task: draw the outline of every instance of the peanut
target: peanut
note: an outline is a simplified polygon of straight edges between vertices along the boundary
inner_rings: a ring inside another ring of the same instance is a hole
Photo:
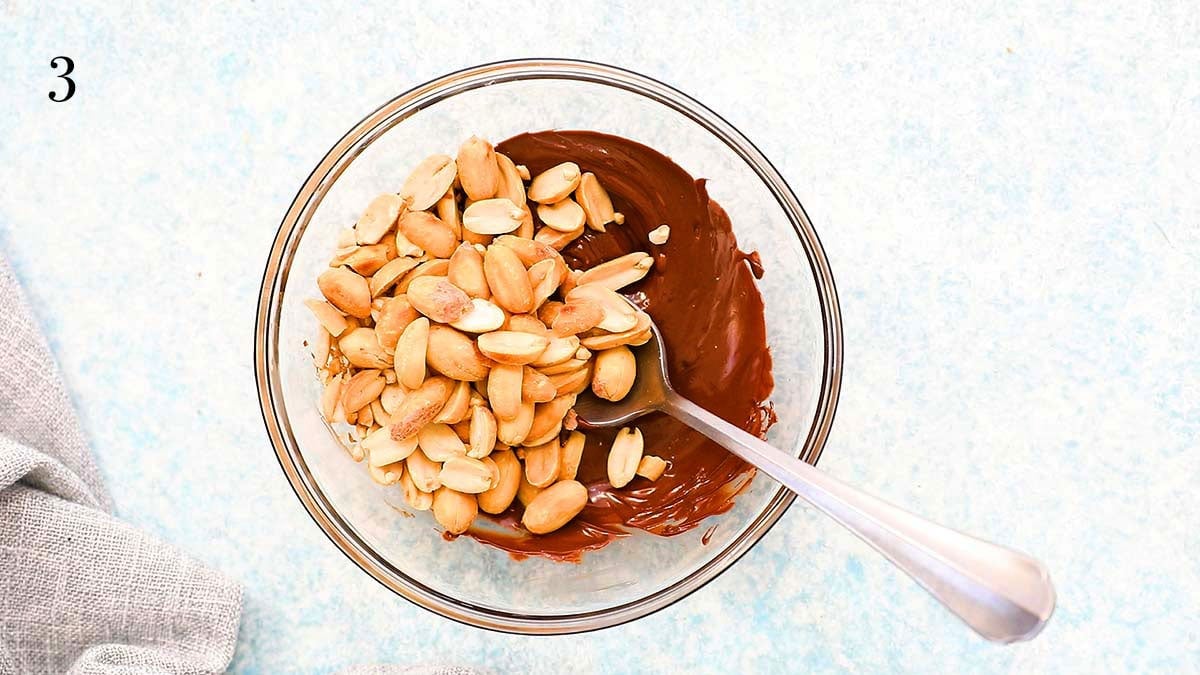
[[[467,455],[474,458],[483,458],[492,453],[497,439],[497,421],[492,412],[485,405],[477,405],[472,408],[469,433],[470,446],[467,451]]]
[[[399,440],[414,435],[423,427],[434,419],[446,402],[453,390],[453,381],[446,377],[436,376],[427,378],[421,385],[406,396],[392,419],[391,433],[393,438]]]
[[[639,429],[626,427],[620,430],[613,442],[609,452],[607,464],[607,471],[610,484],[615,488],[621,488],[628,484],[633,478],[641,461],[643,453],[643,438]]]
[[[345,313],[360,318],[368,318],[370,314],[370,304],[371,296],[368,283],[365,278],[350,270],[335,267],[324,272],[317,279],[318,288],[330,303],[335,307]]]
[[[449,324],[459,330],[470,333],[485,333],[499,329],[505,322],[505,314],[499,307],[487,300],[473,297],[471,308],[457,320]]]
[[[389,430],[384,427],[380,427],[366,436],[361,444],[368,452],[369,460],[372,465],[379,466],[390,464],[404,460],[413,453],[417,446],[417,436],[399,440],[392,439]]]
[[[586,220],[588,227],[596,231],[605,232],[605,224],[615,221],[615,215],[610,197],[593,173],[588,172],[582,176],[576,194],[576,198],[586,215]]]
[[[558,480],[575,480],[586,442],[586,437],[582,432],[572,431],[568,436],[566,441],[561,444],[561,452],[560,467]]]
[[[444,486],[434,491],[432,509],[436,521],[444,527],[451,534],[461,534],[467,530],[476,516],[478,511],[476,497]]]
[[[515,204],[507,198],[492,198],[473,202],[464,210],[462,218],[463,227],[471,232],[482,235],[497,235],[511,232],[519,228],[526,216],[526,212],[524,208]]]
[[[495,245],[510,249],[516,254],[523,266],[530,267],[544,259],[561,258],[557,251],[545,244],[533,240],[512,235],[503,235],[495,238]]]
[[[448,277],[449,281],[473,298],[489,299],[491,292],[484,273],[483,256],[473,245],[464,242],[458,246],[449,260]]]
[[[465,446],[452,429],[446,424],[431,423],[423,427],[417,434],[418,446],[427,458],[435,462],[444,462],[455,456],[465,456],[466,452]]]
[[[655,259],[643,252],[635,252],[618,257],[595,266],[583,272],[577,280],[579,286],[590,284],[598,284],[611,290],[616,291],[645,277],[653,265]]]
[[[490,468],[480,460],[463,456],[455,456],[448,459],[443,463],[439,476],[442,485],[460,492],[470,494],[476,494],[484,492],[492,487],[492,473]]]
[[[495,302],[506,310],[515,313],[526,313],[534,310],[533,291],[527,271],[521,261],[512,249],[494,244],[487,248],[484,258],[484,272]]]
[[[547,327],[534,314],[513,314],[507,318],[502,328],[509,331],[514,331],[528,333],[535,335],[549,337]]]
[[[560,286],[565,275],[565,266],[560,264],[560,260],[548,259],[539,262],[530,267],[528,272],[533,293],[534,309],[540,307]]]
[[[491,488],[478,495],[478,504],[480,509],[489,514],[498,514],[507,510],[516,496],[523,477],[522,467],[512,450],[498,450],[489,456],[494,462],[500,475]]]
[[[426,377],[426,357],[429,339],[430,325],[429,319],[421,317],[412,322],[404,329],[396,343],[396,353],[394,359],[395,364],[394,368],[400,383],[411,390],[419,387]]]
[[[500,442],[510,446],[520,446],[528,436],[533,420],[535,408],[535,404],[527,402],[521,402],[518,406],[517,414],[509,420],[498,416],[497,427],[497,437]]]
[[[404,471],[404,462],[397,462],[397,463],[381,466],[377,466],[373,464],[368,464],[368,473],[373,480],[377,483],[385,486],[394,484],[400,480]]]
[[[571,232],[579,229],[585,225],[585,214],[580,205],[568,197],[551,204],[540,204],[537,208],[537,215],[547,226],[560,232]]]
[[[488,376],[487,391],[488,399],[492,409],[498,419],[514,419],[518,414],[521,401],[521,384],[524,370],[519,366],[501,364],[492,369]]]
[[[556,439],[525,449],[525,470],[526,478],[532,486],[546,488],[557,480],[560,468],[560,447]]]
[[[663,224],[648,233],[648,240],[653,244],[662,246],[667,243],[670,235],[670,226]]]
[[[620,401],[629,393],[636,379],[636,360],[631,350],[624,345],[610,349],[601,351],[596,355],[591,384],[592,391],[600,398],[611,401]]]
[[[555,335],[560,336],[576,335],[596,327],[604,318],[604,311],[600,304],[590,299],[578,297],[567,303],[562,304],[551,324],[551,328]]]
[[[304,301],[306,305],[312,312],[327,333],[333,337],[337,337],[348,328],[346,317],[328,302],[312,299]]]
[[[445,277],[425,276],[413,280],[408,287],[406,294],[413,307],[432,320],[441,323],[450,323],[456,321],[472,308],[471,299],[465,292],[452,284]]]
[[[521,175],[511,159],[501,153],[495,153],[496,162],[500,177],[496,191],[496,196],[506,198],[515,204],[522,205],[526,204],[527,198]]]
[[[529,483],[524,474],[523,470],[520,470],[519,483],[516,498],[522,505],[527,507],[532,501],[543,489],[535,486]]]
[[[485,140],[472,136],[460,146],[457,158],[457,169],[462,188],[471,200],[486,200],[496,194],[501,178],[493,146]]]
[[[584,228],[580,227],[569,232],[562,232],[549,227],[544,227],[536,231],[534,238],[535,241],[546,245],[556,251],[561,251],[572,242],[584,233]]]
[[[384,350],[394,352],[397,344],[404,330],[415,320],[420,317],[420,313],[413,308],[406,296],[390,298],[385,298],[376,323],[375,329],[377,340]]]
[[[532,362],[548,347],[550,340],[545,337],[524,332],[510,331],[495,331],[478,336],[477,342],[480,352],[499,363],[511,365],[524,365]]]
[[[581,177],[579,166],[573,162],[565,162],[547,170],[532,179],[528,192],[528,198],[533,201],[544,204],[557,202],[567,197],[579,185]]]
[[[453,189],[452,189],[439,199],[435,206],[436,214],[440,220],[447,225],[457,238],[462,238],[462,228],[456,200]],[[399,249],[401,242],[398,238],[396,243]]]
[[[331,262],[330,267],[348,266],[357,273],[365,277],[373,275],[389,261],[389,254],[394,254],[387,245],[377,244],[378,245],[359,246],[348,250],[344,255],[340,255]]]
[[[346,413],[355,413],[367,406],[382,393],[385,383],[380,371],[367,369],[360,371],[352,376],[345,384],[341,392],[340,402]]]
[[[493,363],[481,353],[472,339],[466,335],[448,326],[431,325],[429,336],[429,346],[426,357],[429,366],[434,370],[453,379],[472,382],[486,378]]]
[[[408,474],[417,489],[423,492],[433,492],[441,487],[439,475],[441,467],[426,456],[423,451],[418,450],[409,455],[405,460]]]
[[[614,333],[625,331],[632,329],[637,325],[637,310],[626,301],[624,297],[602,284],[598,283],[581,284],[569,292],[566,297],[567,303],[579,299],[587,299],[599,304],[603,311],[605,317],[595,326],[602,330]]]
[[[465,381],[457,381],[454,389],[441,410],[432,422],[454,425],[468,418],[470,414],[470,403],[472,391],[469,383]]]
[[[371,297],[376,298],[382,295],[393,287],[411,270],[420,264],[419,259],[407,257],[398,257],[389,261],[373,274],[368,282]]]
[[[411,469],[402,473],[399,482],[405,502],[414,510],[421,511],[429,510],[432,505],[432,494],[418,489],[414,482],[411,473]]]
[[[548,402],[536,405],[532,424],[526,439],[526,445],[534,445],[546,442],[550,438],[557,438],[558,434],[561,429],[561,423],[567,412],[575,403],[577,395],[567,394],[555,398]]]
[[[395,225],[403,205],[403,200],[399,195],[388,193],[377,196],[371,201],[355,226],[356,241],[359,245],[376,244],[383,238],[384,234]]]
[[[588,503],[588,492],[586,487],[573,479],[556,483],[537,494],[527,506],[522,517],[522,524],[533,534],[544,534],[558,530],[582,511]]]
[[[523,370],[521,392],[522,400],[538,403],[543,403],[549,401],[555,397],[556,389],[547,376],[535,369],[527,366]]]
[[[655,481],[662,475],[665,470],[667,465],[665,461],[657,456],[648,455],[642,457],[636,472],[636,475],[644,477],[651,481]]]
[[[399,225],[400,230],[409,241],[429,253],[439,258],[449,258],[457,247],[458,243],[458,238],[452,228],[444,222],[432,214],[422,210],[409,210],[400,216]]]
[[[407,202],[410,210],[421,211],[435,204],[451,187],[457,173],[456,161],[447,155],[437,154],[424,159],[409,175],[400,191],[400,195]]]
[[[358,327],[343,333],[338,342],[338,347],[340,351],[352,365],[364,368],[374,368],[381,369],[391,367],[393,358],[383,349],[373,328]]]

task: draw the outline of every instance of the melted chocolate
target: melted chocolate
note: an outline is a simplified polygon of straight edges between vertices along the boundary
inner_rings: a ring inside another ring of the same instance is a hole
[[[753,280],[763,274],[758,254],[740,252],[726,212],[708,197],[704,180],[695,180],[665,155],[643,145],[619,137],[587,131],[547,131],[515,136],[496,147],[535,175],[559,163],[573,160],[585,171],[593,172],[609,192],[616,210],[626,215],[624,225],[609,224],[606,234],[589,231],[562,252],[573,268],[583,269],[633,251],[646,251],[656,258],[649,276],[622,291],[651,314],[664,336],[672,385],[682,394],[726,420],[761,436],[775,419],[767,398],[772,390],[771,359],[766,342],[763,302]],[[645,438],[645,452],[667,459],[668,468],[656,482],[637,477],[627,487],[614,491],[606,478],[606,453],[617,430],[591,429],[577,478],[589,488],[590,503],[574,521],[554,533],[533,537],[519,527],[520,504],[516,502],[508,512],[472,528],[467,535],[521,558],[533,555],[577,562],[584,551],[600,548],[636,528],[668,537],[689,530],[707,517],[727,511],[755,474],[752,467],[681,423],[660,413],[636,421]],[[649,244],[647,233],[665,222],[671,229],[669,241],[663,247]]]

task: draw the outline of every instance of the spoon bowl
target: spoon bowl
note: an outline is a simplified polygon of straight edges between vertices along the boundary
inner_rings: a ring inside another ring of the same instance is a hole
[[[669,381],[662,337],[656,324],[651,321],[651,339],[642,346],[631,348],[635,357],[638,376],[628,394],[619,401],[614,402],[601,399],[588,390],[579,395],[573,407],[582,425],[594,428],[620,426],[652,412],[660,411],[674,392]]]

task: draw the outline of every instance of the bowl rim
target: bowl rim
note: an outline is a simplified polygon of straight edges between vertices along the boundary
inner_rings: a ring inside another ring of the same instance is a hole
[[[286,212],[271,246],[260,287],[255,323],[254,370],[262,418],[281,468],[311,518],[342,553],[383,586],[421,607],[455,621],[480,628],[516,634],[572,634],[616,626],[663,609],[695,592],[735,563],[765,535],[793,502],[795,495],[782,486],[753,521],[715,556],[683,578],[644,597],[611,607],[568,614],[523,614],[472,604],[422,584],[376,554],[342,518],[323,495],[303,459],[284,410],[278,372],[278,327],[283,289],[290,269],[282,264],[285,257],[290,260],[313,212],[336,180],[367,146],[417,110],[462,92],[497,83],[543,79],[579,81],[616,87],[652,100],[683,115],[719,139],[757,174],[789,219],[805,251],[821,308],[825,352],[816,414],[797,456],[814,466],[824,448],[836,412],[842,375],[843,350],[840,308],[832,272],[818,236],[800,202],[774,166],[753,143],[725,119],[695,99],[651,77],[627,69],[588,60],[557,58],[523,58],[491,62],[457,70],[412,88],[386,102],[354,125],[323,157],[304,182]]]

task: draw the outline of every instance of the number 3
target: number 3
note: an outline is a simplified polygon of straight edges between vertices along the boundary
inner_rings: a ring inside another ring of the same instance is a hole
[[[64,56],[57,56],[52,59],[50,63],[52,69],[57,69],[60,61],[65,62],[65,72],[56,76],[66,81],[67,85],[67,93],[61,98],[56,98],[56,91],[50,91],[48,95],[50,99],[55,102],[64,102],[73,97],[76,87],[75,82],[68,76],[73,72],[74,64],[71,58]]]

